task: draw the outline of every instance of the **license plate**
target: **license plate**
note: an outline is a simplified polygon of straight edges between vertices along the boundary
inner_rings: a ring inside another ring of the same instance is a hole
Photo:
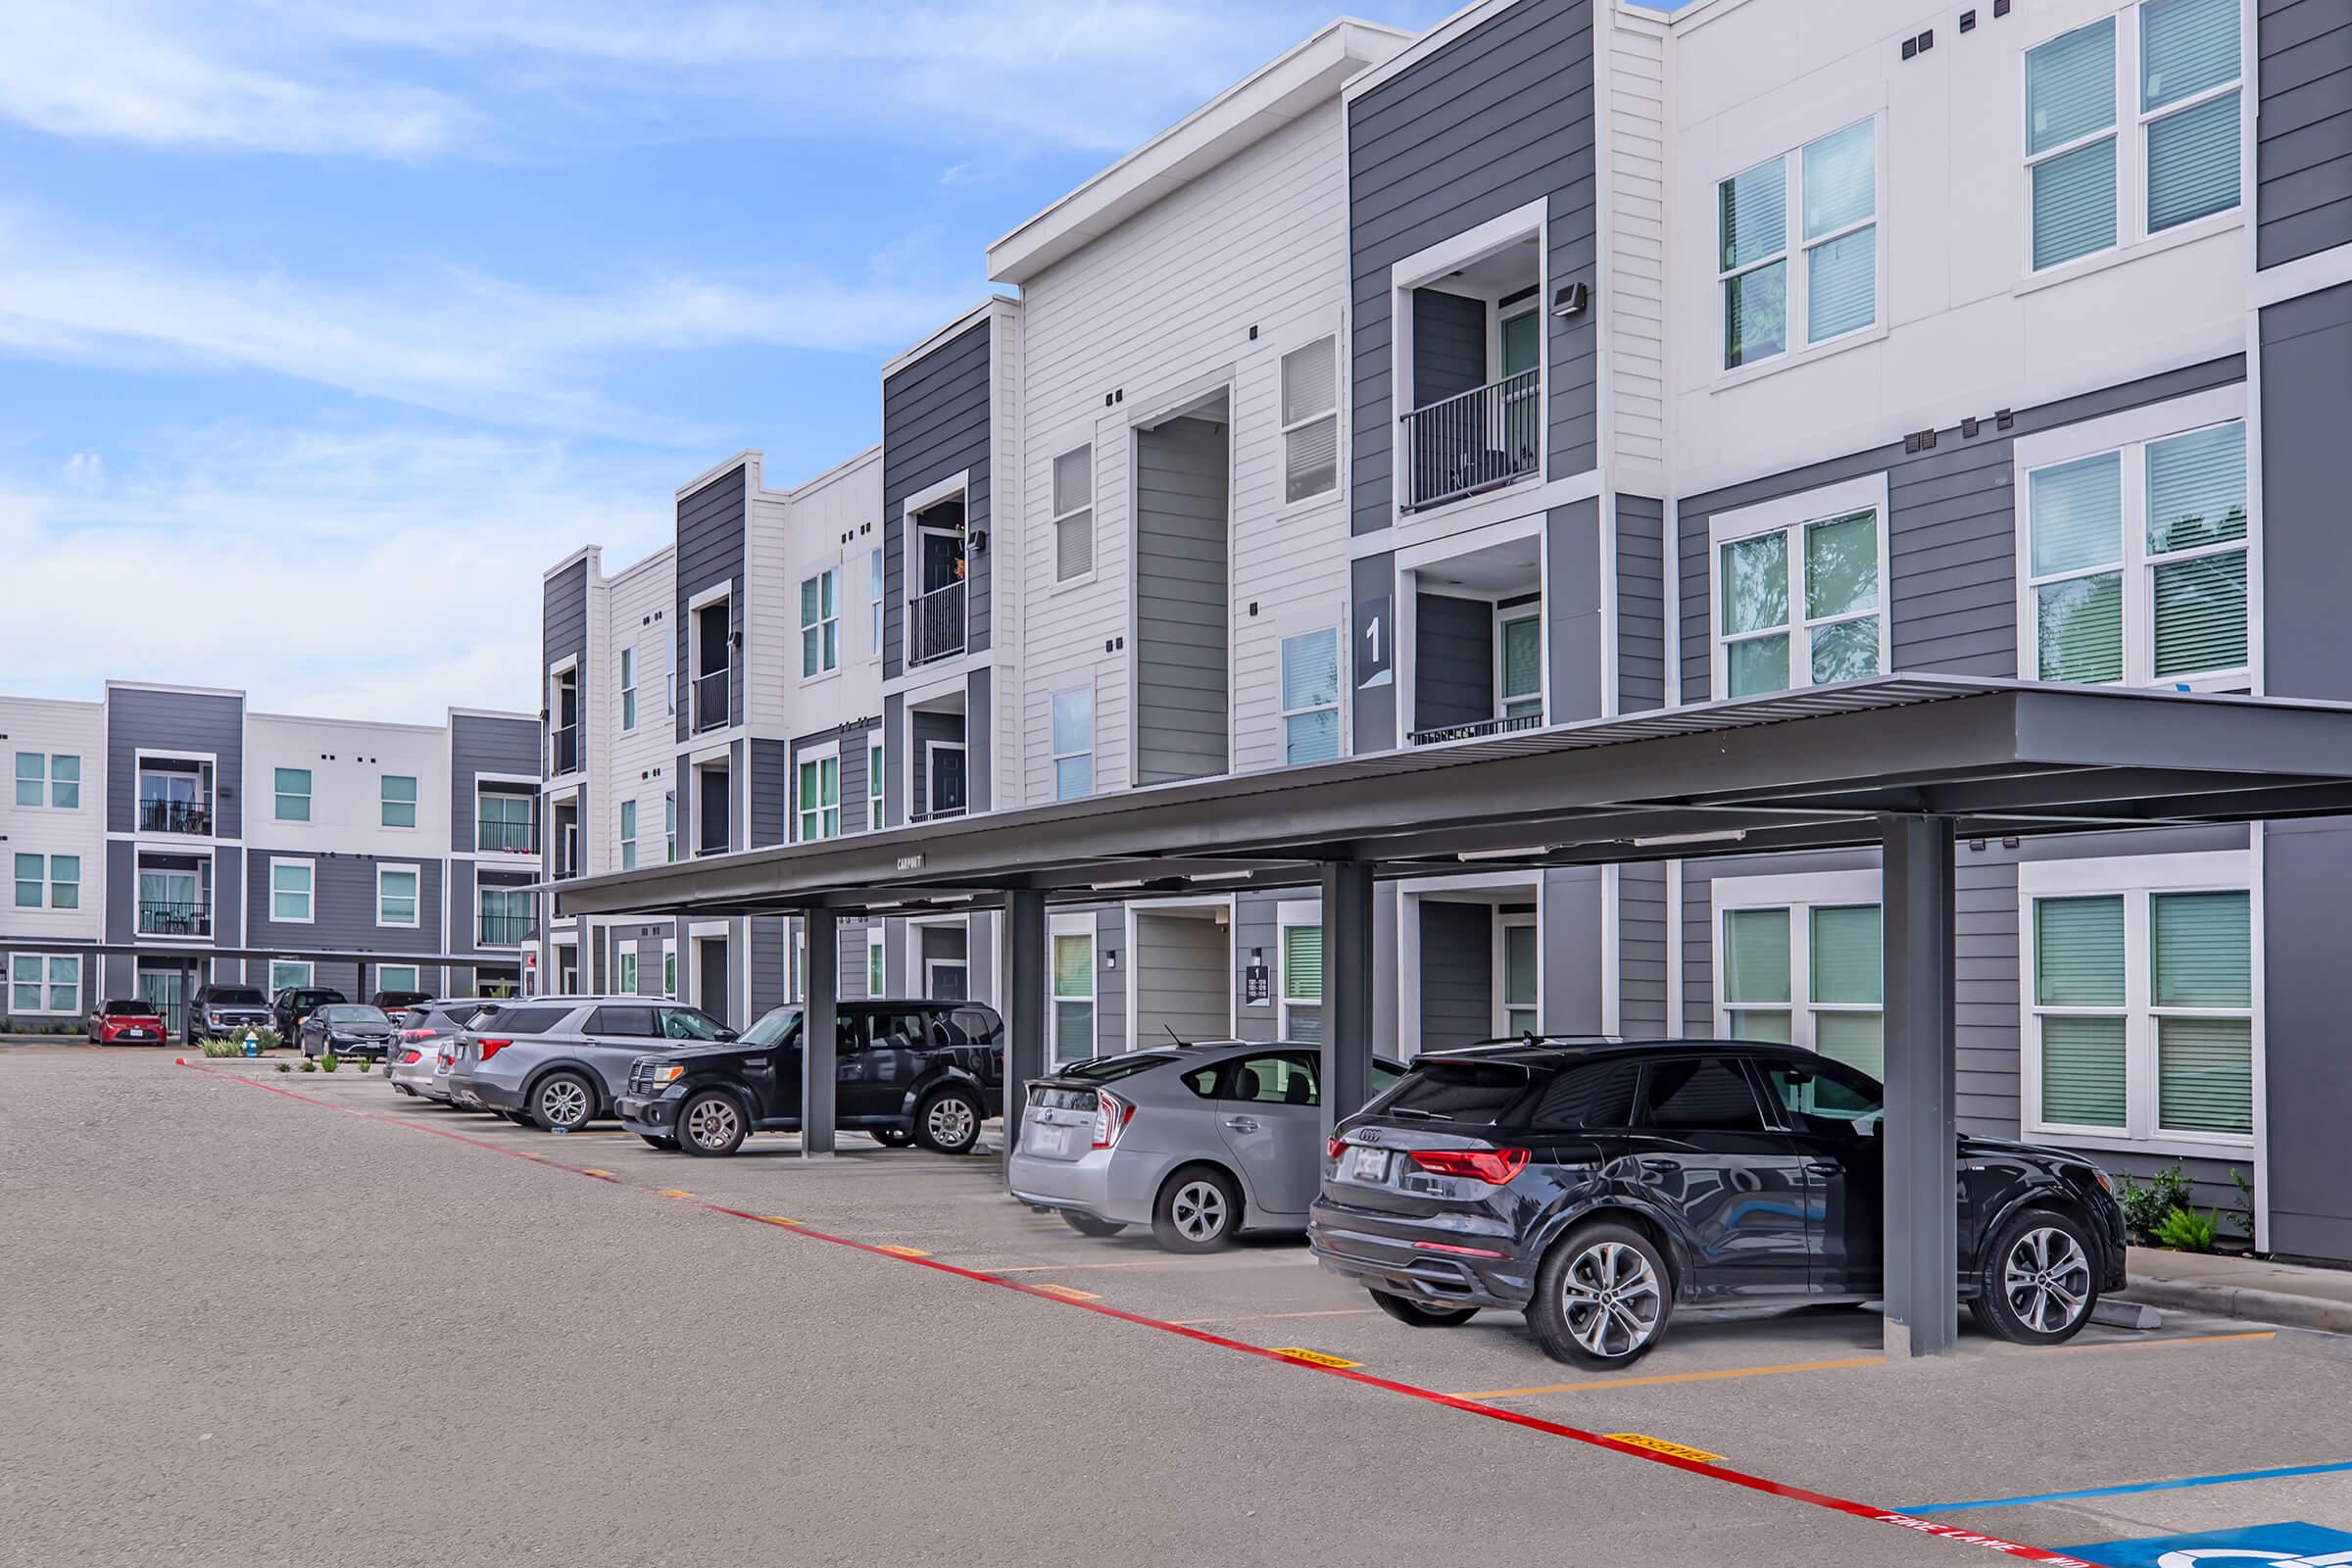
[[[1357,1146],[1350,1148],[1344,1174],[1348,1179],[1374,1183],[1385,1182],[1388,1173],[1390,1151]]]
[[[1072,1129],[1033,1124],[1030,1129],[1029,1144],[1032,1152],[1049,1157],[1067,1157],[1071,1147]]]

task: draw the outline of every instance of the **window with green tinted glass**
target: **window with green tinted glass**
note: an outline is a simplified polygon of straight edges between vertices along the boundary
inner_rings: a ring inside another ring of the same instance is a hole
[[[1731,1037],[1797,1044],[1875,1076],[1883,1070],[1883,969],[1880,906],[1825,901],[1751,907],[1729,906],[1722,913],[1722,963],[1717,995],[1724,1031]],[[1740,878],[1719,882],[1726,900],[1737,900]]]
[[[840,802],[840,762],[836,756],[801,761],[798,772],[798,814],[801,842],[838,837],[841,830]]]
[[[1095,975],[1093,936],[1082,933],[1055,933],[1052,940],[1052,976],[1055,1062],[1082,1060],[1095,1054]]]
[[[274,820],[309,822],[312,818],[312,774],[309,769],[281,768],[274,769]]]
[[[1543,713],[1542,632],[1540,611],[1516,609],[1499,612],[1497,644],[1498,651],[1497,691],[1500,718],[1540,723]]]
[[[2112,17],[2058,36],[2027,53],[2025,74],[2026,154],[2031,209],[2031,264],[2035,271],[2113,247],[2118,239],[2118,152],[2116,87],[2117,21]]]
[[[2152,234],[2239,205],[2240,58],[2240,0],[2149,0],[2137,9],[2140,31],[2140,108],[2145,117],[2146,228]]]
[[[1877,124],[1871,119],[1848,125],[1718,182],[1718,266],[1725,368],[1736,368],[1868,328],[1879,320]],[[1789,273],[1792,255],[1799,271],[1792,289]]]
[[[417,779],[412,776],[385,775],[381,780],[380,795],[380,819],[383,827],[414,828],[417,825]]]
[[[43,805],[47,759],[45,754],[34,752],[17,752],[15,756],[15,804],[21,808],[38,808]]]
[[[1281,928],[1282,1038],[1301,1042],[1321,1041],[1321,1004],[1323,994],[1323,931],[1319,925],[1293,924]]]
[[[2128,1123],[2125,901],[2120,895],[2078,898],[2044,898],[2034,903],[2034,1000],[2039,1035],[2041,1120],[2062,1125],[2124,1130]]]
[[[2251,902],[2245,891],[2151,893],[2148,902],[2158,1105],[2156,1121],[2159,1131],[2249,1136],[2252,1131],[2252,1014]]]
[[[1728,369],[1748,365],[1784,352],[1787,346],[1787,254],[1788,241],[1787,160],[1777,157],[1719,183],[1719,270],[1723,304],[1724,364]]]
[[[1875,507],[1725,542],[1718,547],[1718,615],[1724,664],[1723,695],[1738,697],[1861,678],[1883,673],[1882,540]]]
[[[835,567],[801,583],[801,623],[804,677],[811,677],[839,666],[839,570]]]
[[[1722,968],[1720,993],[1731,1037],[1788,1043],[1793,1039],[1790,933],[1790,910],[1786,907],[1728,909],[1723,915]]]
[[[1501,1022],[1503,1035],[1513,1037],[1535,1034],[1540,1028],[1540,948],[1538,927],[1532,918],[1508,918],[1502,928],[1503,962]]]
[[[18,853],[14,857],[14,906],[24,908],[38,908],[43,906],[43,893],[45,882],[45,858],[42,855]]]

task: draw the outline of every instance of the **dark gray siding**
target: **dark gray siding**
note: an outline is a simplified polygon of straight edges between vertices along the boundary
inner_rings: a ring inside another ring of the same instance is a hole
[[[1137,783],[1147,785],[1224,773],[1229,768],[1229,426],[1220,421],[1184,417],[1135,434],[1137,737]]]
[[[915,811],[927,810],[928,794],[927,742],[965,744],[967,806],[974,759],[966,739],[967,728],[963,715],[917,710],[911,714],[910,747],[907,764],[910,796]]]
[[[904,825],[909,802],[919,801],[919,797],[910,793],[909,759],[903,696],[893,694],[884,699],[883,736],[885,757],[884,827]]]
[[[986,666],[972,670],[966,681],[966,787],[969,809],[974,812],[991,809],[993,799],[993,710],[991,670]]]
[[[1378,610],[1379,636],[1387,643],[1394,644],[1396,623],[1395,554],[1386,552],[1354,559],[1350,564],[1350,593],[1354,625],[1349,649],[1341,662],[1344,674],[1369,656],[1369,645],[1363,640],[1368,618]],[[1354,681],[1352,750],[1359,755],[1394,749],[1397,744],[1397,707],[1394,674],[1395,655],[1393,647],[1386,650],[1392,662],[1392,673],[1375,685],[1364,685],[1360,677]]]
[[[1415,594],[1414,724],[1418,731],[1490,720],[1495,713],[1494,663],[1494,603],[1424,592]]]
[[[1275,1001],[1280,985],[1279,893],[1243,893],[1234,902],[1233,1010],[1237,1038],[1251,1040],[1273,1040],[1279,1028],[1279,1010]],[[1246,994],[1246,974],[1254,957],[1265,964],[1269,978],[1269,999],[1264,1004],[1251,1005]]]
[[[865,831],[870,825],[867,820],[869,768],[867,731],[861,726],[840,736],[841,767],[842,826],[845,833]],[[797,764],[793,776],[797,779]]]
[[[2259,92],[2256,158],[2257,265],[2266,269],[2352,241],[2352,10],[2340,0],[2260,0],[2258,11]]]
[[[693,617],[688,607],[696,597],[723,582],[730,585],[728,623],[736,641],[729,658],[729,722],[742,722],[744,651],[740,644],[746,610],[745,578],[747,488],[747,466],[738,465],[676,502],[675,670],[682,672],[675,726],[676,738],[686,740],[693,717],[691,680],[695,667],[692,658]]]
[[[2341,991],[2332,983],[2342,964],[2342,891],[2352,884],[2352,823],[2336,820],[2271,825],[2264,861],[2265,1068],[2267,1085],[2271,1244],[2274,1251],[2337,1259],[2352,1258],[2352,1200],[2343,1180],[2343,1130],[2352,1123],[2352,1073],[2343,1065]]]
[[[1135,910],[1135,946],[1128,959],[1135,992],[1135,1043],[1139,1049],[1169,1044],[1169,1032],[1186,1041],[1228,1037],[1230,1022],[1230,929],[1225,923],[1197,914],[1154,913],[1146,906]]]
[[[476,777],[485,773],[537,777],[541,772],[542,741],[540,725],[529,719],[458,714],[452,716],[451,825],[451,850],[464,853],[476,850],[474,793]]]
[[[1397,261],[1539,199],[1548,206],[1545,292],[1570,281],[1592,281],[1596,264],[1591,0],[1523,0],[1348,104],[1353,395],[1353,527],[1358,534],[1389,525],[1392,514],[1392,449],[1399,409],[1393,406],[1391,268]],[[1566,320],[1544,315],[1549,398],[1547,472],[1555,476],[1585,471],[1596,463],[1595,309]]]
[[[127,841],[117,840],[106,843],[103,870],[105,906],[104,937],[108,943],[119,943],[130,940],[135,929],[136,904],[135,846]],[[85,867],[83,880],[90,881],[89,868]]]
[[[1468,1044],[1493,1037],[1494,1002],[1493,966],[1494,908],[1486,903],[1454,903],[1425,896],[1420,899],[1420,1049],[1426,1051]]]
[[[276,852],[257,846],[251,851],[245,883],[250,947],[297,954],[323,951],[377,956],[442,953],[442,861],[410,861],[363,856]],[[271,919],[270,860],[275,859],[310,859],[314,866],[314,923],[280,922]],[[419,925],[414,928],[376,925],[376,867],[384,863],[418,867]]]
[[[1619,1031],[1629,1037],[1663,1037],[1667,1031],[1667,961],[1666,878],[1664,862],[1625,864],[1618,872]]]
[[[1683,700],[1703,701],[1710,694],[1710,623],[1709,522],[1714,514],[1881,471],[1888,474],[1892,656],[1896,670],[1998,677],[2018,676],[2013,439],[2243,379],[2244,358],[2232,356],[2016,413],[2014,430],[2000,433],[1986,416],[1974,440],[1962,437],[1958,425],[1939,431],[1935,448],[1906,454],[1901,441],[1684,500],[1679,510]]]
[[[216,850],[214,869],[214,942],[217,947],[233,947],[242,943],[251,905],[235,896],[244,885],[245,854],[239,847],[224,846]]]
[[[137,749],[164,750],[178,748],[217,757],[215,836],[232,838],[242,836],[242,739],[244,705],[240,697],[113,686],[107,692],[107,821],[109,832],[136,831]],[[256,780],[255,789],[268,792],[270,780]]]
[[[2352,284],[2342,284],[2265,309],[2261,314],[2262,554],[2266,685],[2272,696],[2339,699],[2352,695],[2352,623],[2342,612],[2352,593],[2352,550],[2347,550],[2341,521],[2345,498],[2352,495],[2352,443],[2345,440],[2345,414],[2352,409]]]
[[[1420,288],[1413,293],[1412,408],[1425,407],[1483,385],[1487,379],[1488,305],[1484,300],[1468,299],[1434,288]]]
[[[785,742],[754,739],[749,746],[749,789],[750,812],[748,849],[788,843],[798,745]]]
[[[1547,624],[1546,718],[1552,724],[1598,716],[1602,713],[1603,621],[1603,582],[1599,542],[1599,508],[1596,500],[1586,500],[1551,510],[1546,518],[1544,612]]]
[[[1615,553],[1618,712],[1631,713],[1664,706],[1665,645],[1663,503],[1655,498],[1619,494],[1616,503]]]
[[[790,743],[788,757],[783,743],[755,742],[755,821],[760,820],[760,747],[774,745],[777,754],[773,764],[778,781],[777,819],[782,837],[772,842],[786,842],[797,829],[798,794],[801,761],[805,756],[837,747],[840,760],[841,831],[846,834],[867,830],[868,748],[874,731],[871,721],[859,722],[797,738]]]
[[[885,379],[883,393],[885,605],[884,676],[902,674],[905,649],[904,614],[907,580],[902,556],[906,498],[967,469],[970,475],[965,498],[965,523],[968,533],[989,530],[991,514],[990,437],[992,428],[991,321],[983,319]],[[990,647],[990,551],[967,556],[966,598],[967,648],[975,653]]]
[[[750,1003],[745,1022],[752,1022],[771,1008],[786,1003],[789,980],[789,955],[792,941],[791,922],[784,916],[752,916],[748,922],[750,979]],[[839,994],[850,994],[847,974]],[[862,982],[862,970],[855,977]]]
[[[1596,1033],[1603,1023],[1602,967],[1602,878],[1597,866],[1549,870],[1544,873],[1541,924],[1543,976],[1541,1024],[1547,1030],[1570,1033]]]

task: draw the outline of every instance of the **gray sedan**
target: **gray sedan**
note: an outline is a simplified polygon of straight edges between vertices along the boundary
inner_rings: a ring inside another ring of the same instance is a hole
[[[1149,1224],[1161,1247],[1184,1252],[1210,1251],[1244,1230],[1304,1232],[1308,1207],[1319,1191],[1324,1145],[1320,1106],[1321,1049],[1310,1043],[1214,1042],[1096,1058],[1029,1083],[1020,1142],[1008,1164],[1012,1196],[1034,1207],[1057,1212],[1083,1235],[1111,1236],[1131,1225]],[[1395,1061],[1377,1060],[1372,1090],[1383,1091],[1403,1071]]]

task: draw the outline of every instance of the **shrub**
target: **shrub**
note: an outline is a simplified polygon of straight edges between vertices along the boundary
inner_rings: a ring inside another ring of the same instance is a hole
[[[249,1031],[255,1039],[259,1050],[265,1052],[276,1049],[284,1043],[275,1029],[261,1025],[248,1031],[239,1029],[229,1036],[200,1040],[198,1044],[207,1055],[239,1056],[243,1054],[243,1043]]]
[[[2160,1223],[2153,1234],[2158,1245],[2171,1250],[2201,1253],[2214,1251],[2219,1233],[2218,1212],[2201,1214],[2184,1207],[2175,1207]]]
[[[2230,1167],[2230,1176],[2238,1196],[2238,1201],[2228,1212],[2229,1221],[2244,1240],[2251,1243],[2256,1233],[2254,1192],[2250,1180],[2235,1167]]]
[[[2131,1232],[2136,1238],[2152,1238],[2173,1212],[2187,1208],[2193,1195],[2192,1184],[2177,1160],[2172,1166],[2158,1172],[2144,1188],[2130,1174],[2123,1175],[2120,1201]]]
[[[323,1054],[319,1061],[320,1070],[330,1073],[336,1072],[341,1064],[339,1058],[330,1051]]]
[[[318,1070],[318,1063],[314,1060],[306,1058],[301,1062],[300,1069],[303,1073],[310,1073]]]
[[[291,1062],[280,1062],[276,1064],[276,1071],[280,1073],[288,1073],[293,1070]]]

